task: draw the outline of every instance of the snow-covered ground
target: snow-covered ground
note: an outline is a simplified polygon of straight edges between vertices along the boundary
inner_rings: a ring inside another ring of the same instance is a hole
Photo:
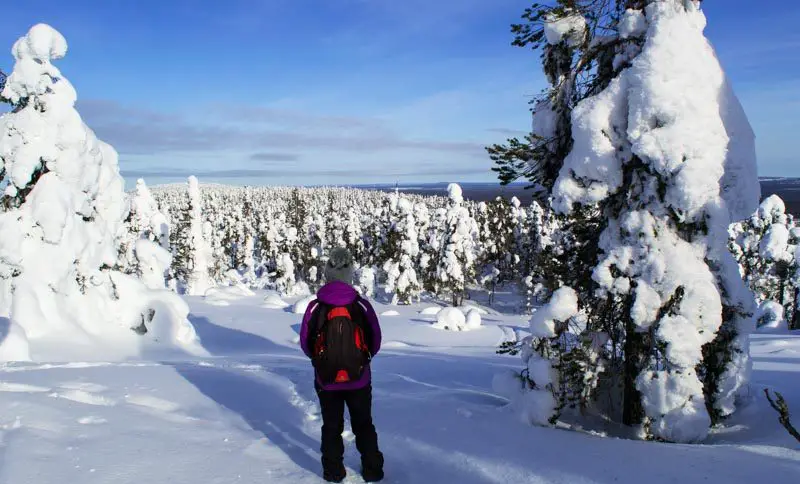
[[[318,443],[320,420],[312,382],[312,369],[298,348],[299,316],[286,309],[262,308],[264,293],[251,296],[230,293],[222,306],[217,299],[189,298],[191,318],[210,357],[120,363],[8,364],[0,368],[0,483],[151,483],[320,483]],[[520,367],[519,357],[494,354],[498,344],[518,334],[527,325],[524,316],[483,314],[481,328],[458,333],[432,328],[436,316],[425,310],[430,304],[396,308],[376,304],[378,314],[393,310],[399,315],[383,315],[384,346],[374,363],[374,414],[386,461],[387,483],[431,483],[746,482],[795,483],[800,479],[800,446],[782,429],[760,390],[766,386],[782,392],[800,420],[800,335],[756,335],[751,346],[755,359],[753,401],[723,428],[713,432],[706,445],[675,445],[608,438],[577,432],[522,425],[491,390],[492,375],[503,369]],[[347,468],[356,476],[359,460],[348,432]]]

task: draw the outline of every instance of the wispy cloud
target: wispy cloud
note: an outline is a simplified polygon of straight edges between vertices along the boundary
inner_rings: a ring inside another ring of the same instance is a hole
[[[331,150],[346,153],[373,153],[403,150],[415,150],[455,154],[463,156],[484,156],[483,145],[475,142],[416,139],[406,138],[386,128],[370,129],[379,125],[366,118],[319,116],[312,113],[253,109],[234,106],[228,112],[218,111],[214,117],[193,121],[174,115],[121,105],[112,101],[94,100],[81,107],[84,117],[101,138],[107,141],[123,154],[155,154],[179,151],[209,151],[278,149]],[[273,126],[265,127],[255,123],[243,123],[242,113],[256,119],[268,120]],[[341,127],[370,128],[340,131],[335,128]]]
[[[122,175],[128,178],[152,178],[183,179],[193,175],[203,179],[264,178],[276,178],[295,177],[307,174],[307,171],[301,168],[295,169],[274,169],[266,168],[262,169],[199,170],[170,169],[136,170],[123,170]],[[454,177],[485,174],[490,171],[488,167],[483,167],[444,169],[396,170],[385,170],[378,167],[365,170],[314,170],[314,179],[326,178],[353,179],[364,177],[378,177],[390,180],[394,178],[410,178],[424,176]]]
[[[490,128],[486,130],[489,132],[500,134],[511,137],[523,137],[530,133],[520,130],[511,129],[503,128]]]
[[[296,154],[282,153],[252,153],[249,158],[250,160],[259,161],[276,162],[293,161],[297,161],[302,157]]]

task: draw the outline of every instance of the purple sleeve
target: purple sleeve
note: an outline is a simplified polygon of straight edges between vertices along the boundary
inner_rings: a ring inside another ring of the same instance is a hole
[[[310,329],[309,327],[313,311],[315,310],[318,304],[316,300],[308,304],[302,322],[300,332],[300,344],[303,351],[310,359],[311,357],[311,350],[308,346],[308,338]]]
[[[381,345],[382,335],[378,317],[370,303],[365,298],[359,298],[360,304],[364,307],[367,321],[369,323],[372,335],[372,340],[370,343],[370,351],[373,356],[379,352]]]

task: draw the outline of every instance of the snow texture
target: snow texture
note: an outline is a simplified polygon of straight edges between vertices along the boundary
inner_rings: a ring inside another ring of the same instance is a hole
[[[290,305],[280,297],[280,295],[274,292],[269,292],[264,298],[262,305],[262,307],[270,309],[284,309]]]
[[[582,43],[586,36],[586,29],[587,25],[584,17],[577,13],[569,13],[564,16],[556,16],[552,15],[545,19],[543,25],[545,37],[549,45],[555,45],[565,41],[569,45],[574,47]]]
[[[556,336],[555,327],[556,322],[566,322],[578,313],[578,300],[577,295],[572,288],[565,286],[554,292],[549,303],[536,311],[532,316],[530,322],[530,330],[533,337],[542,338],[549,338]]]
[[[93,484],[124,482],[147,484],[261,482],[280,484],[315,484],[321,482],[319,443],[321,420],[318,398],[313,387],[313,368],[295,343],[298,316],[284,311],[259,308],[264,292],[222,308],[209,305],[201,298],[187,297],[196,327],[212,357],[186,358],[179,361],[5,365],[0,370],[0,434],[4,443],[3,480],[10,483],[60,484],[66,482]],[[495,369],[516,366],[514,357],[494,354],[504,326],[518,324],[520,315],[500,315],[482,331],[452,333],[434,331],[413,321],[424,306],[395,307],[402,315],[382,324],[387,351],[373,358],[373,415],[386,461],[386,481],[401,484],[447,483],[478,484],[523,483],[640,483],[644,475],[651,484],[703,482],[711,476],[724,482],[792,483],[800,471],[797,443],[776,421],[776,415],[763,398],[755,399],[747,411],[734,416],[698,446],[672,445],[604,437],[604,431],[571,431],[520,425],[509,397],[522,394],[526,385],[518,372],[506,371],[494,378]],[[800,387],[791,383],[800,373],[800,336],[755,334],[752,347],[757,359],[754,378],[758,385],[782,392],[789,403],[800,400]],[[360,460],[348,425],[345,430],[347,482],[358,482]],[[528,396],[529,409],[547,400],[547,394]],[[390,308],[376,302],[378,313]]]
[[[618,28],[620,38],[625,39],[633,37],[638,37],[645,33],[647,29],[647,22],[643,12],[640,10],[627,9],[620,22]]]
[[[309,295],[299,300],[293,305],[292,312],[295,314],[304,314],[309,304],[316,300],[316,295]]]
[[[767,300],[762,303],[759,308],[759,332],[784,332],[788,331],[788,325],[784,315],[784,307],[776,302]]]

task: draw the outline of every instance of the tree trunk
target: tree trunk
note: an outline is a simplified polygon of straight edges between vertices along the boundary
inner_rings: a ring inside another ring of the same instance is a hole
[[[629,317],[630,311],[626,311],[624,354],[623,399],[623,423],[628,426],[641,424],[644,417],[644,411],[641,400],[641,395],[636,386],[636,381],[646,356],[645,335],[637,332],[635,326]]]
[[[800,329],[800,287],[794,291],[795,293],[794,304],[792,318],[790,324],[790,329]]]

